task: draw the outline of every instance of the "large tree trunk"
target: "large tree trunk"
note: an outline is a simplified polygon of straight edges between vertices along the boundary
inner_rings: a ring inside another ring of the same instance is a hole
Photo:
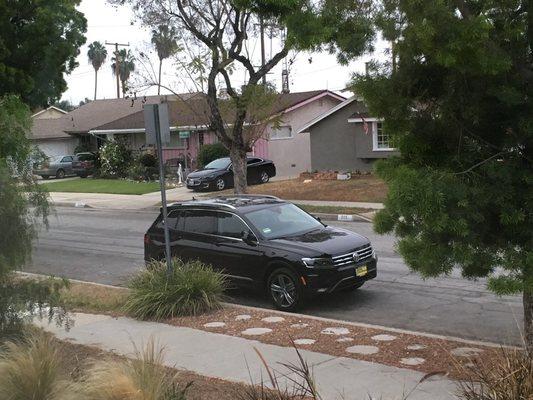
[[[531,356],[533,356],[533,292],[531,289],[525,288],[523,294],[524,323],[524,336],[526,348]]]
[[[95,83],[94,96],[94,100],[98,99],[97,98],[97,75],[98,71],[99,70],[95,69]]]
[[[234,190],[235,194],[242,194],[246,193],[247,189],[247,174],[246,153],[246,149],[239,147],[234,144],[230,150],[230,156],[232,163],[233,172],[234,178]]]
[[[162,59],[160,59],[159,67],[158,80],[158,95],[160,95],[161,85],[162,66]]]

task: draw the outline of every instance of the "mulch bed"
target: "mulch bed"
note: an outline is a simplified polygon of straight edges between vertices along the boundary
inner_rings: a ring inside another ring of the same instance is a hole
[[[311,344],[294,344],[298,348],[335,356],[353,358],[398,367],[411,369],[426,373],[439,372],[452,378],[460,379],[465,377],[464,368],[481,361],[485,363],[495,362],[501,353],[500,349],[494,347],[468,344],[451,340],[446,340],[411,334],[394,332],[339,323],[334,324],[320,320],[266,311],[228,306],[221,310],[197,317],[183,317],[173,319],[165,322],[177,326],[182,326],[206,331],[251,339],[265,343],[283,346],[293,346],[293,341],[300,339],[310,339],[316,341]],[[374,346],[380,350],[374,354],[354,354],[346,351],[352,346]],[[478,349],[480,354],[469,356],[453,356],[452,351],[463,348]],[[249,328],[268,328],[273,332],[252,336],[242,333]],[[342,335],[327,334],[321,333],[328,328],[346,328],[348,332]],[[261,321],[269,317],[282,317],[283,321],[274,323]],[[395,337],[389,341],[382,341],[372,338],[378,335],[385,335]],[[207,327],[203,325],[219,321],[226,324],[222,327]],[[414,359],[424,359],[420,365],[405,365]],[[236,317],[249,314],[250,319],[240,320]],[[417,350],[410,350],[407,346],[416,346]]]

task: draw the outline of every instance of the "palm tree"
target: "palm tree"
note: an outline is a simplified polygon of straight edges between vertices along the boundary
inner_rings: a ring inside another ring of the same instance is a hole
[[[160,94],[161,84],[162,64],[164,59],[168,58],[179,50],[179,47],[177,43],[177,36],[176,31],[174,27],[170,27],[166,25],[160,25],[157,30],[152,30],[152,43],[155,47],[160,61],[159,65],[158,88],[158,95]]]
[[[87,54],[89,61],[92,65],[95,71],[95,80],[94,97],[95,101],[97,97],[97,93],[98,71],[105,61],[107,57],[107,50],[103,44],[99,41],[95,41],[89,45],[89,49]]]
[[[119,78],[121,82],[123,97],[126,93],[128,88],[127,83],[129,79],[131,73],[135,71],[135,59],[130,50],[123,49],[118,51],[119,74]],[[116,74],[116,68],[117,56],[115,55],[112,59],[112,64],[111,66],[113,74]]]

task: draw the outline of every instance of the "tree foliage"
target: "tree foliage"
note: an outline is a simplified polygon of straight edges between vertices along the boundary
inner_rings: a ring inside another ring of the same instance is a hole
[[[131,73],[135,71],[135,59],[133,55],[130,50],[122,49],[118,51],[118,57],[116,54],[112,59],[111,69],[114,76],[116,73],[116,66],[117,60],[119,64],[118,69],[120,82],[121,82],[123,96],[127,93],[128,89],[128,81],[130,77]]]
[[[44,107],[57,101],[66,88],[65,73],[69,73],[77,66],[76,57],[79,53],[79,48],[85,41],[86,21],[82,13],[76,10],[79,0],[42,0],[38,1],[26,0],[17,1],[7,0],[0,0],[0,95],[7,94],[19,95],[25,103],[32,107]]]
[[[16,96],[0,97],[0,259],[0,338],[20,333],[21,325],[36,312],[41,311],[44,304],[55,305],[62,282],[44,282],[38,283],[13,279],[11,271],[23,268],[31,255],[32,241],[35,237],[40,225],[45,224],[49,211],[46,192],[34,180],[29,162],[35,153],[27,138],[31,125],[30,111]],[[59,316],[52,307],[49,310],[48,317]]]
[[[410,267],[427,277],[450,273],[458,265],[466,278],[489,277],[489,287],[500,295],[524,291],[525,320],[528,346],[533,345],[533,104],[531,100],[533,92],[533,12],[528,2],[500,0],[470,1],[466,0],[421,2],[416,0],[386,0],[377,20],[387,39],[393,42],[397,58],[395,63],[376,64],[372,75],[355,77],[355,88],[366,100],[373,114],[384,118],[384,130],[394,137],[402,156],[381,162],[376,171],[388,182],[390,189],[385,209],[377,214],[375,229],[381,233],[394,231],[400,238],[398,248]]]
[[[95,81],[94,100],[97,100],[97,95],[98,71],[104,63],[107,57],[107,50],[103,44],[99,41],[95,41],[89,45],[89,48],[87,53],[88,59],[95,71]]]
[[[159,60],[158,83],[158,95],[160,94],[162,74],[162,68],[163,60],[168,58],[175,54],[180,48],[177,42],[177,33],[175,28],[167,25],[160,25],[157,30],[152,30],[152,43],[155,47],[158,55]]]
[[[211,130],[215,132],[221,142],[230,152],[234,172],[235,192],[246,192],[246,155],[262,132],[262,128],[256,129],[256,121],[251,121],[249,112],[259,97],[261,104],[269,98],[271,104],[266,110],[271,109],[276,98],[269,88],[262,85],[261,81],[291,50],[318,49],[325,46],[331,50],[336,49],[336,42],[344,45],[340,58],[346,60],[347,55],[355,56],[371,46],[373,32],[369,10],[372,2],[365,0],[354,1],[344,0],[338,1],[328,0],[317,2],[310,0],[172,0],[168,2],[137,0],[109,0],[114,3],[131,4],[142,22],[151,28],[162,24],[174,27],[188,47],[192,44],[200,48],[199,55],[207,50],[209,61],[205,73],[199,74],[206,82]],[[247,50],[258,37],[257,26],[263,22],[278,27],[277,33],[287,39],[281,41],[281,46],[263,65],[257,66],[257,62]],[[246,71],[246,81],[241,89],[236,88],[231,79],[231,73],[237,66]],[[231,100],[232,114],[229,118],[222,108],[228,103],[219,101],[218,94],[222,86]]]

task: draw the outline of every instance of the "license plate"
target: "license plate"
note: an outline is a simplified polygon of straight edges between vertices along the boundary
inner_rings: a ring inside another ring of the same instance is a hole
[[[365,276],[368,272],[368,269],[366,265],[365,266],[361,266],[356,268],[356,276],[359,277]]]

